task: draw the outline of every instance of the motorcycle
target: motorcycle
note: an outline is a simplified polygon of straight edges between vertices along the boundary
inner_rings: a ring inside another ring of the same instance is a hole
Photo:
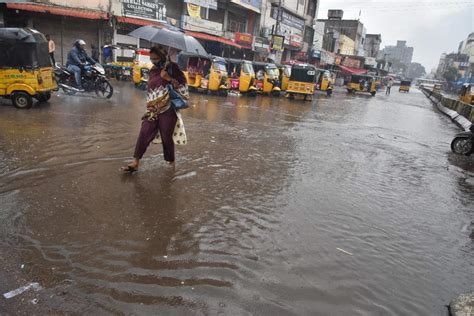
[[[451,149],[453,153],[468,156],[474,152],[474,124],[472,124],[469,129],[469,131],[462,132],[456,135],[454,139],[452,140],[451,145]]]
[[[106,76],[104,68],[99,64],[86,64],[81,71],[82,80],[81,80],[83,88],[86,92],[95,92],[98,97],[105,98],[111,98],[113,94],[113,88]],[[74,74],[63,67],[56,62],[54,73],[55,71],[55,76],[58,86],[63,89],[64,92],[70,96],[82,91],[76,87],[76,83]]]

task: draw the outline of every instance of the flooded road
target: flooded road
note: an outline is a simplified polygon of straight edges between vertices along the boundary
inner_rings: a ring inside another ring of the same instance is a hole
[[[8,300],[0,297],[0,314],[112,314],[135,315],[169,314],[282,315],[445,315],[447,303],[459,293],[473,290],[474,243],[470,236],[474,219],[474,158],[457,157],[450,153],[449,143],[458,129],[445,117],[435,111],[427,99],[415,89],[409,94],[392,93],[391,97],[348,96],[340,90],[330,98],[320,94],[311,102],[263,97],[254,98],[192,95],[193,107],[182,112],[189,144],[177,148],[177,165],[175,170],[164,163],[160,144],[149,147],[140,172],[126,176],[117,171],[132,155],[144,105],[144,92],[132,88],[130,83],[114,83],[117,92],[111,100],[56,94],[50,102],[22,112],[3,101],[0,110],[0,260],[1,294],[36,281],[43,289],[29,291]]]

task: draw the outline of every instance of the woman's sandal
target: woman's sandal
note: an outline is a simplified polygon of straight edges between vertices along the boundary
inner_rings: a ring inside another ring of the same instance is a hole
[[[138,171],[138,168],[130,166],[131,165],[126,165],[128,166],[121,167],[121,170],[126,173],[129,172],[127,173],[132,173]]]

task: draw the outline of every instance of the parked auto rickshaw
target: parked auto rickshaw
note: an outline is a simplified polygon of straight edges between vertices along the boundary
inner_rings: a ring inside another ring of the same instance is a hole
[[[148,49],[139,49],[135,51],[133,66],[133,81],[136,87],[143,89],[147,87],[148,82],[149,72],[153,65],[150,60],[150,54]]]
[[[256,96],[257,90],[256,86],[255,73],[251,62],[246,60],[234,59],[228,58],[226,60],[228,64],[228,81],[231,89],[239,90],[240,93],[245,93],[249,96]]]
[[[216,93],[223,96],[227,96],[230,87],[227,78],[227,64],[224,58],[215,56],[210,58],[210,63],[204,65],[203,70],[204,79],[201,81],[201,85],[198,90],[201,92],[205,92]]]
[[[288,97],[292,99],[296,95],[300,95],[304,96],[304,100],[312,100],[312,96],[315,89],[315,85],[317,77],[317,70],[314,66],[306,64],[294,64],[291,69],[291,74],[290,78],[286,92]]]
[[[461,88],[459,99],[461,101],[468,104],[474,105],[474,86],[468,83],[465,83]]]
[[[204,77],[204,68],[211,63],[210,57],[192,53],[181,52],[178,56],[177,60],[180,68],[183,72],[186,78],[189,89],[197,91],[201,86],[202,81]]]
[[[381,88],[382,88],[383,85],[382,84],[383,81],[382,77],[379,76],[375,76],[375,87],[377,91]]]
[[[258,92],[266,94],[271,93],[275,97],[279,97],[281,89],[279,86],[279,71],[276,65],[272,63],[257,62],[253,62],[253,67],[256,74],[256,87]]]
[[[352,74],[349,81],[347,84],[346,88],[349,93],[362,92],[370,93],[374,97],[376,93],[375,83],[375,79],[373,76],[365,75],[358,75]]]
[[[43,34],[35,30],[28,28],[0,28],[0,96],[11,99],[14,106],[18,108],[30,108],[33,104],[33,97],[42,102],[49,100],[51,96],[51,91],[57,89],[57,85],[54,79],[53,67],[48,50],[48,43]]]
[[[411,81],[403,80],[402,80],[400,84],[399,91],[399,92],[403,92],[401,91],[408,93],[410,89],[411,83]]]
[[[280,85],[281,91],[286,91],[288,86],[288,84],[291,74],[291,65],[278,65],[280,76],[279,75]]]
[[[324,91],[329,97],[332,93],[332,89],[333,89],[331,82],[331,74],[328,70],[320,69],[316,69],[316,90]]]

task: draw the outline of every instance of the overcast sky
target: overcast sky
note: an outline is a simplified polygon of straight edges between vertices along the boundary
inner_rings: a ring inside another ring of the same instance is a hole
[[[474,32],[474,0],[320,0],[318,18],[327,18],[327,9],[344,9],[344,19],[357,19],[361,10],[360,20],[366,28],[368,33],[382,34],[382,47],[386,45],[395,45],[397,40],[407,40],[407,45],[414,47],[413,61],[423,64],[428,72],[438,64],[441,53],[457,51],[459,43],[467,37],[469,33]]]

